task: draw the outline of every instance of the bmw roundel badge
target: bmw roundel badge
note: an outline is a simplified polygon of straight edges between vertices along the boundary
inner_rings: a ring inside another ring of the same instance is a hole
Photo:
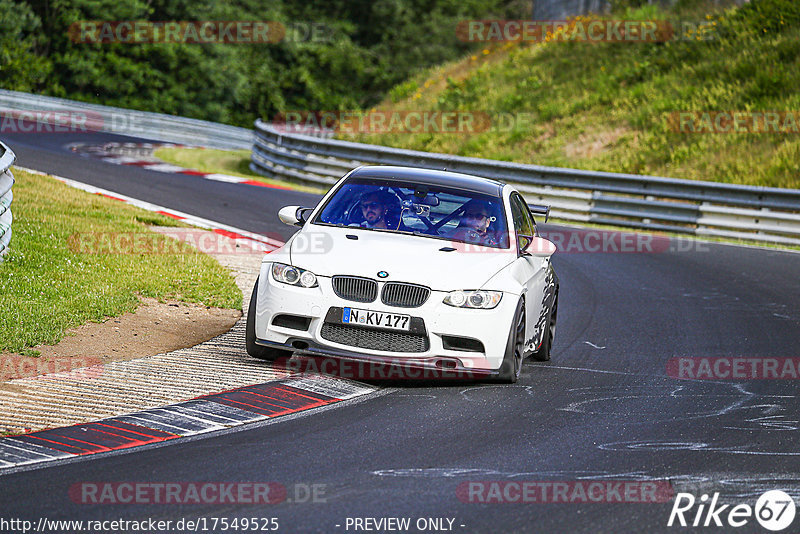
[[[376,275],[380,278],[387,278],[389,275],[389,273],[385,271],[379,271]]]

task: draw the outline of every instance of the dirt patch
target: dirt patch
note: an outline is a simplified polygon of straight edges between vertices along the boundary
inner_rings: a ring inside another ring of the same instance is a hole
[[[54,345],[41,345],[33,348],[41,353],[39,357],[31,357],[7,352],[0,354],[0,380],[5,381],[13,379],[67,371],[115,361],[135,359],[193,346],[229,331],[242,314],[240,310],[215,308],[175,301],[158,302],[154,299],[144,299],[136,312],[109,319],[102,323],[88,323],[70,330],[60,342]]]
[[[630,130],[622,127],[618,127],[610,131],[596,132],[580,135],[577,140],[566,144],[564,148],[565,155],[569,158],[590,158],[598,155],[606,151],[613,146],[614,143]]]

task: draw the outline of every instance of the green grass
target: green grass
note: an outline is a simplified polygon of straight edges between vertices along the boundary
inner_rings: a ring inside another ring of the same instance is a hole
[[[174,298],[184,301],[232,309],[241,308],[242,296],[230,273],[211,257],[148,230],[148,224],[177,225],[172,219],[68,187],[50,178],[15,170],[12,237],[10,252],[0,266],[0,350],[36,355],[30,348],[39,344],[54,344],[64,337],[66,330],[89,321],[98,322],[136,309],[140,296],[159,299]],[[107,233],[123,232],[152,234],[152,243],[165,243],[168,250],[180,252],[168,254],[98,254],[74,252],[75,246],[70,247],[70,237],[85,235],[90,232]]]
[[[683,0],[678,11],[662,12],[654,5],[613,15],[617,19],[667,19],[676,24],[688,19],[708,24],[701,39],[695,34],[664,43],[599,43],[564,42],[496,44],[462,60],[435,68],[394,89],[378,109],[487,111],[525,118],[529,121],[470,135],[428,133],[339,136],[346,139],[398,147],[545,165],[766,186],[800,188],[800,134],[751,133],[683,134],[671,131],[668,121],[669,113],[680,111],[800,111],[800,2],[789,0],[755,0],[739,8],[714,11],[710,5]]]
[[[249,168],[251,154],[249,150],[234,150],[230,151],[217,149],[181,148],[162,147],[156,150],[154,156],[168,163],[203,172],[224,174],[243,177],[265,183],[288,187],[295,190],[323,194],[326,189],[268,178],[253,172]]]

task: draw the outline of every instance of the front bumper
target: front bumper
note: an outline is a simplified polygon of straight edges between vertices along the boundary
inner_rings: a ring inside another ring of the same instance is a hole
[[[443,358],[421,359],[412,357],[400,358],[364,354],[340,349],[329,346],[315,346],[302,339],[290,339],[285,343],[276,343],[256,338],[257,345],[289,351],[293,351],[297,354],[323,358],[322,360],[310,359],[303,360],[279,361],[277,366],[291,372],[320,374],[356,380],[408,380],[451,379],[460,380],[485,379],[497,376],[500,371],[465,367],[456,360],[444,360],[453,364],[449,366],[441,364]],[[294,343],[300,343],[304,348],[297,348]]]
[[[489,376],[496,374],[502,363],[518,296],[505,294],[496,308],[489,310],[457,308],[442,303],[446,292],[434,291],[422,306],[414,308],[389,307],[378,300],[370,303],[360,303],[342,299],[334,293],[330,278],[318,276],[318,287],[306,288],[292,286],[275,281],[271,274],[271,263],[264,261],[259,278],[255,326],[256,344],[319,356],[330,356],[350,361],[402,366],[404,368],[437,371],[445,370],[467,374],[471,373]],[[342,329],[335,318],[337,310],[346,307],[366,309],[371,311],[407,314],[412,317],[412,331],[423,334],[426,338],[424,346],[417,345],[413,351],[396,350],[405,343],[389,344],[382,349],[359,347],[338,335],[335,342],[330,333],[332,328]],[[306,318],[304,328],[286,326],[280,321],[274,322],[278,315]],[[454,350],[451,339],[476,340],[466,351],[463,346]]]

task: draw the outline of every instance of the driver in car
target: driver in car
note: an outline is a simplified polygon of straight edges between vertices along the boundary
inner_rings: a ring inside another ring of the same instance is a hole
[[[497,217],[492,216],[491,206],[488,202],[474,199],[466,203],[458,226],[451,236],[454,239],[470,243],[493,246],[496,246],[498,243],[493,231],[489,230],[491,223],[495,221]]]
[[[387,229],[386,219],[387,207],[386,202],[380,192],[375,191],[373,192],[364,194],[361,198],[360,202],[360,206],[364,220],[359,226],[375,229]]]

